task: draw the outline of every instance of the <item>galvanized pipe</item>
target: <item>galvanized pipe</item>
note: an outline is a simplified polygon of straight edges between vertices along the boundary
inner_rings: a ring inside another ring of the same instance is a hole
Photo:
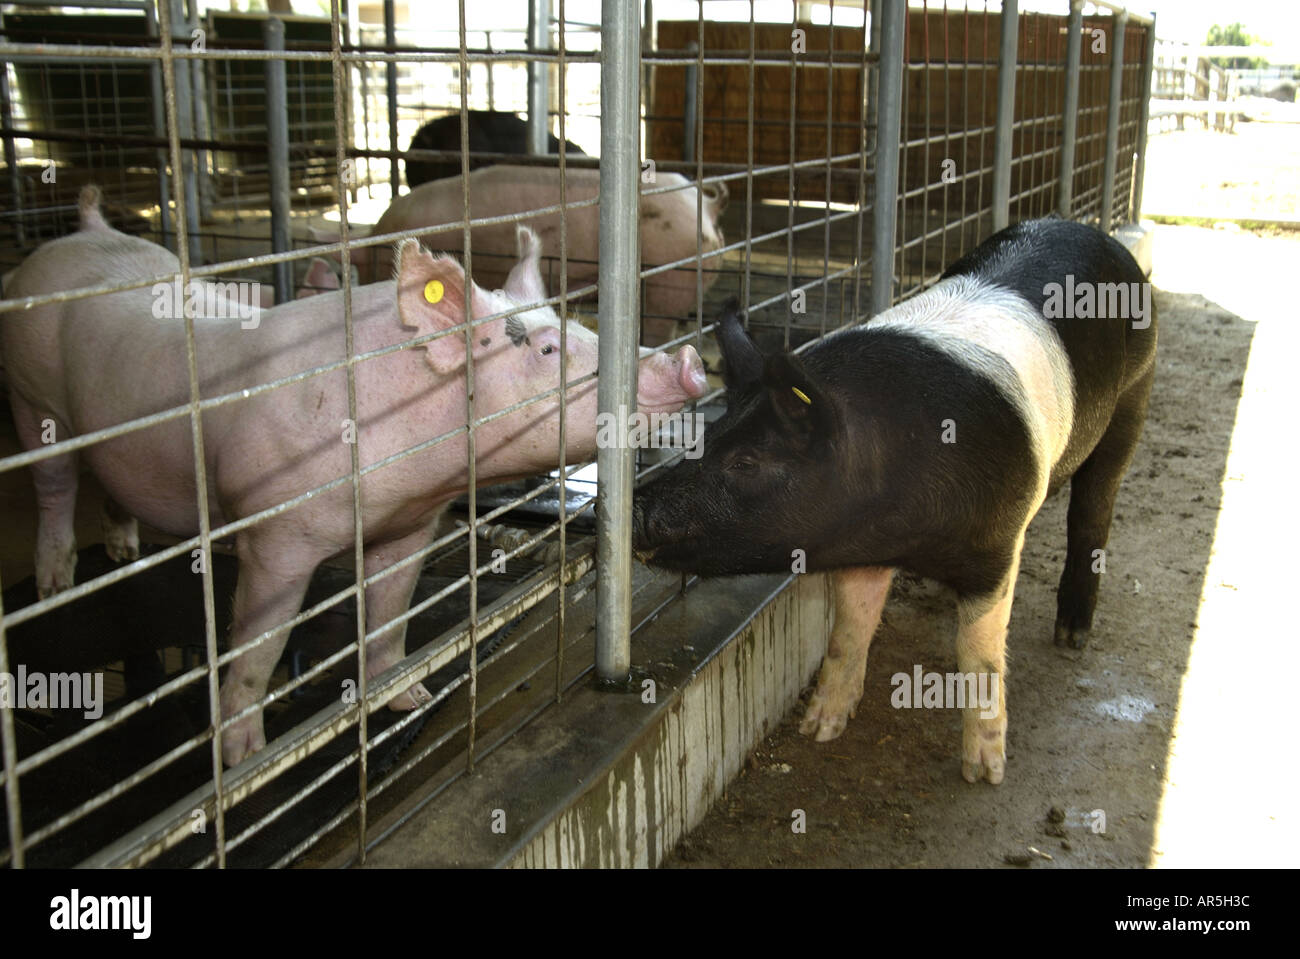
[[[1015,71],[1017,59],[1018,23],[1018,0],[1004,0],[1002,5],[998,75],[998,95],[996,113],[991,207],[994,232],[1009,225],[1012,151],[1012,131],[1015,103]]]
[[[17,163],[17,158],[14,137],[6,132],[3,138],[3,153],[8,173],[13,206],[15,230],[15,241],[20,250],[26,247],[25,231],[23,220],[22,185]],[[0,120],[5,130],[13,129],[12,100],[7,65],[0,63]],[[3,12],[0,10],[0,34],[3,30]]]
[[[1077,139],[1077,120],[1080,86],[1080,72],[1082,37],[1082,12],[1083,0],[1071,0],[1067,31],[1067,45],[1065,71],[1065,84],[1058,203],[1058,214],[1064,218],[1069,218],[1071,213],[1075,155]]]
[[[189,265],[199,265],[204,262],[202,245],[195,156],[192,150],[180,154],[180,169],[185,198],[185,231],[188,239]],[[180,138],[192,138],[195,134],[193,123],[193,91],[189,69],[183,63],[179,69],[174,69],[174,92],[176,119]],[[175,37],[175,25],[185,23],[184,0],[171,0],[171,28],[174,39],[185,39]]]
[[[398,150],[397,119],[398,86],[397,77],[397,61],[391,61],[386,64],[387,115],[390,149]],[[383,0],[385,43],[389,49],[395,48],[395,23],[394,0]],[[390,161],[390,184],[392,197],[396,198],[400,190],[401,177],[398,160],[395,155]]]
[[[286,67],[284,61],[268,60],[265,66],[266,92],[266,121],[268,149],[271,243],[272,253],[284,253],[290,251],[290,188],[288,132],[288,101]],[[289,302],[292,289],[292,268],[289,261],[275,263],[272,268],[273,283],[277,303]],[[263,25],[264,40],[267,51],[282,51],[285,47],[285,27],[280,19],[271,16]]]
[[[159,145],[156,152],[157,179],[158,183],[160,244],[174,251],[174,228],[170,206],[170,189],[166,146]],[[152,60],[149,65],[152,115],[155,135],[161,141],[166,141],[167,133],[165,124],[162,73],[159,60]],[[153,5],[145,4],[146,35],[152,38],[158,37],[159,33]]]
[[[699,105],[697,91],[699,69],[695,61],[689,61],[685,68],[683,121],[684,125],[683,144],[683,162],[696,162],[695,149],[697,136]],[[698,44],[692,41],[685,47],[690,53],[697,53],[699,49]]]
[[[527,148],[531,155],[547,155],[549,92],[549,68],[547,64],[530,59],[527,66],[528,76],[528,125]],[[549,38],[550,0],[529,0],[528,48],[531,53],[540,53],[548,48]]]
[[[889,309],[893,300],[893,264],[897,227],[897,201],[899,178],[899,147],[901,136],[903,74],[903,42],[906,11],[905,0],[882,0],[880,12],[878,89],[877,98],[877,137],[875,149],[875,195],[872,211],[872,271],[870,311],[873,316]]]
[[[1124,35],[1127,22],[1127,13],[1123,11],[1114,14],[1112,33],[1112,51],[1106,132],[1100,217],[1100,226],[1103,231],[1110,231],[1113,216],[1114,184],[1117,162],[1120,103],[1122,84]]]
[[[620,406],[629,413],[635,410],[637,384],[639,277],[639,12],[637,0],[602,0],[600,226],[598,411],[617,417]],[[617,683],[626,679],[630,669],[631,504],[634,473],[634,450],[621,441],[597,450],[597,567],[598,571],[596,667],[599,678]]]
[[[212,131],[209,107],[206,63],[200,60],[191,60],[191,79],[193,92],[195,138],[212,139]],[[214,188],[209,173],[209,154],[203,150],[195,150],[197,175],[199,219],[204,222],[210,218]],[[188,23],[193,38],[195,30],[202,29],[196,0],[188,0]]]
[[[1132,223],[1141,220],[1141,210],[1145,168],[1145,155],[1147,147],[1151,92],[1155,59],[1156,26],[1153,13],[1152,21],[1147,27],[1140,101],[1140,113],[1136,151],[1136,163],[1131,214]]]

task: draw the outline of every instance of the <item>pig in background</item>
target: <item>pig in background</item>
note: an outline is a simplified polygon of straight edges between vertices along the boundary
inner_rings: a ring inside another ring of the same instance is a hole
[[[468,282],[454,258],[430,255],[413,239],[398,249],[395,279],[351,291],[356,353],[368,352],[447,330],[451,334],[356,364],[357,440],[362,469],[466,423],[466,341],[462,329],[467,298],[475,319],[545,299],[536,235],[519,230],[520,258],[498,292],[487,292]],[[13,415],[24,448],[39,448],[46,420],[63,440],[186,404],[190,394],[184,322],[155,318],[158,297],[146,287],[5,313],[0,319]],[[257,513],[351,472],[346,371],[336,370],[207,410],[202,418],[209,518],[214,527]],[[191,424],[187,416],[32,465],[37,497],[36,583],[42,596],[72,587],[76,552],[73,523],[79,460],[95,474],[110,499],[104,519],[108,550],[119,562],[138,556],[137,517],[163,532],[186,538],[199,531]],[[229,645],[236,649],[297,614],[314,569],[327,558],[353,550],[352,489],[347,482],[234,535],[239,568]],[[252,322],[207,303],[194,325],[201,396],[228,395],[345,358],[342,290],[253,311]],[[361,489],[365,576],[373,576],[429,544],[445,505],[468,488],[467,439],[464,433],[363,476]],[[549,308],[535,308],[473,326],[476,419],[558,386],[562,361],[571,382],[596,371],[597,336],[574,323],[568,326],[567,355],[561,357],[559,320]],[[83,191],[79,232],[41,246],[12,275],[9,296],[20,297],[175,273],[179,263],[168,250],[108,228],[97,210],[98,190]],[[475,429],[477,482],[484,485],[544,472],[558,463],[558,395],[524,407]],[[221,683],[224,761],[231,766],[266,744],[259,706],[288,635],[284,631],[233,661]],[[637,403],[647,412],[672,412],[706,390],[703,370],[695,350],[685,346],[677,355],[642,355]],[[367,630],[372,632],[407,611],[420,566],[413,562],[366,588]],[[591,380],[567,390],[567,462],[590,458],[595,452],[596,382]],[[369,643],[368,675],[375,678],[404,656],[405,623]],[[393,695],[389,708],[409,710],[430,697],[417,684]]]
[[[527,155],[528,124],[512,112],[469,110],[467,116],[469,153],[492,153],[514,155]],[[459,154],[461,147],[461,117],[459,111],[423,124],[410,142],[408,150],[435,150]],[[462,175],[462,166],[459,158],[445,160],[408,158],[404,162],[407,185],[412,189],[427,182]],[[498,161],[476,158],[471,155],[469,165],[470,172]],[[560,151],[560,141],[553,135],[548,134],[548,153],[556,156]],[[573,142],[565,140],[566,155],[585,156],[584,151]]]
[[[707,184],[703,189],[703,244],[697,243],[697,188],[680,174],[659,172],[653,184],[642,183],[640,205],[640,254],[643,267],[659,266],[703,254],[703,291],[710,290],[723,263],[719,250],[726,244],[718,221],[729,196],[724,184]],[[395,199],[370,232],[370,236],[448,224],[449,229],[421,238],[430,249],[462,251],[463,178],[458,176],[429,182]],[[468,174],[471,212],[473,218],[505,216],[560,205],[559,170],[539,167],[496,165]],[[663,342],[672,328],[672,321],[652,322],[655,318],[686,318],[696,306],[696,270],[694,262],[647,278],[643,283],[648,344]],[[565,216],[568,290],[596,284],[599,272],[599,204],[568,210]],[[515,247],[513,222],[474,228],[472,235],[472,272],[476,283],[488,288],[500,286],[508,272]],[[389,277],[392,269],[391,248],[380,245],[358,248],[351,253],[363,284]],[[557,212],[523,219],[541,238],[542,254],[559,266],[561,215]],[[569,204],[598,198],[600,170],[572,169],[566,171],[566,198]],[[662,187],[681,187],[670,192],[646,194]]]
[[[1116,494],[1140,436],[1154,372],[1155,316],[1044,319],[1048,287],[1124,284],[1136,291],[1146,280],[1125,247],[1090,227],[1060,219],[1021,223],[997,234],[948,269],[937,285],[866,323],[831,334],[802,354],[762,355],[742,328],[734,303],[722,316],[718,333],[725,365],[727,414],[705,433],[702,458],[684,463],[642,489],[634,503],[634,548],[654,566],[709,575],[790,571],[801,549],[809,571],[830,570],[836,618],[817,686],[799,730],[822,741],[840,736],[862,696],[868,649],[897,567],[953,587],[958,603],[957,661],[960,672],[996,676],[999,700],[995,717],[965,709],[961,771],[968,781],[1001,782],[1005,765],[1005,640],[1025,529],[1046,496],[1069,480],[1068,548],[1058,594],[1055,642],[1080,648],[1091,629],[1098,588],[1095,551],[1106,547]]]

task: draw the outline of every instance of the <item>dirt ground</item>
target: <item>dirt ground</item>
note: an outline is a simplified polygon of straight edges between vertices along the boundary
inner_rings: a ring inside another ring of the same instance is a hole
[[[741,776],[664,864],[668,867],[995,867],[1294,866],[1299,864],[1293,763],[1277,737],[1295,720],[1283,712],[1293,695],[1284,685],[1295,620],[1285,611],[1288,532],[1294,531],[1282,485],[1295,460],[1296,376],[1282,365],[1298,346],[1292,275],[1300,261],[1300,233],[1253,233],[1224,228],[1160,226],[1154,237],[1154,281],[1160,328],[1158,372],[1142,444],[1120,494],[1092,640],[1083,651],[1052,646],[1056,582],[1064,561],[1066,493],[1049,500],[1029,529],[1009,631],[1008,769],[1002,785],[968,784],[960,776],[961,717],[956,709],[892,709],[890,676],[914,670],[956,671],[952,595],[922,580],[898,578],[870,653],[863,701],[841,738],[820,745],[797,734],[800,706],[758,745]],[[1148,176],[1158,180],[1189,155],[1156,138]],[[1219,198],[1209,189],[1187,197],[1185,215],[1217,207]],[[1215,142],[1215,156],[1231,157],[1230,144]],[[802,809],[807,831],[792,828]],[[1289,128],[1293,155],[1300,127]]]

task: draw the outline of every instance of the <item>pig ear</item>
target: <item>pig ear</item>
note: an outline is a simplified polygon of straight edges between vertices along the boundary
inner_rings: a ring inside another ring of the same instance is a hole
[[[545,301],[547,295],[540,271],[541,242],[536,233],[529,227],[520,224],[517,230],[517,238],[519,259],[509,272],[503,291],[517,304],[524,304]]]
[[[403,326],[420,336],[452,328],[465,323],[465,299],[467,286],[471,291],[475,316],[485,312],[480,303],[483,294],[471,283],[467,284],[463,269],[456,261],[448,257],[435,258],[422,248],[416,239],[408,239],[401,244],[396,255],[396,289],[398,313]],[[430,366],[441,375],[451,374],[465,364],[465,347],[463,334],[453,333],[424,344]]]
[[[299,299],[313,296],[326,291],[340,289],[339,279],[325,260],[315,256],[310,262],[309,268],[295,297]]]
[[[715,332],[724,358],[724,382],[728,393],[734,393],[759,380],[763,371],[763,356],[747,332],[743,329],[738,301],[734,297],[726,301]]]
[[[768,358],[763,373],[763,381],[776,414],[788,434],[799,448],[806,450],[825,430],[832,414],[832,408],[828,398],[807,374],[797,357],[787,352]]]

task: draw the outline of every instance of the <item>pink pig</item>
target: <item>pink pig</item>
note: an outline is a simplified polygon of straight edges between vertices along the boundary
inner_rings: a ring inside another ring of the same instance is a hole
[[[355,365],[358,422],[353,430],[348,417],[346,371],[336,370],[210,409],[202,419],[210,522],[215,527],[266,509],[350,472],[350,438],[355,436],[362,468],[466,424],[466,336],[459,330],[415,348],[389,353]],[[46,420],[62,440],[186,404],[190,393],[184,329],[166,283],[9,313],[0,320],[13,412],[23,446],[38,449]],[[342,290],[263,309],[223,300],[206,285],[195,327],[201,394],[206,399],[242,390],[345,358]],[[476,318],[544,299],[536,235],[520,228],[521,257],[496,293],[469,284],[455,259],[431,256],[411,239],[396,253],[396,279],[352,290],[355,350],[362,354],[463,324],[466,295]],[[352,489],[346,483],[235,534],[239,571],[233,611],[232,649],[284,623],[298,612],[314,569],[325,559],[353,549]],[[177,537],[195,535],[199,524],[190,419],[185,416],[80,450],[112,501],[105,517],[109,552],[119,561],[139,555],[134,516]],[[365,576],[373,576],[431,542],[436,521],[450,500],[468,488],[467,439],[463,433],[363,476],[361,486]],[[109,228],[99,214],[97,189],[83,190],[80,231],[41,246],[15,272],[5,294],[19,297],[176,272],[179,263],[166,249]],[[474,326],[474,415],[478,419],[559,385],[561,358],[559,320],[550,308],[538,307]],[[476,427],[476,481],[485,485],[543,472],[556,466],[559,427],[557,395]],[[74,452],[32,465],[38,503],[37,580],[42,597],[72,586],[75,561],[73,521],[78,469]],[[260,708],[238,715],[262,699],[288,635],[285,631],[232,661],[221,685],[224,761],[231,766],[266,744]],[[689,345],[674,356],[651,354],[640,360],[638,405],[645,412],[674,412],[707,388],[699,357]],[[370,633],[407,611],[420,564],[414,563],[366,588],[367,629]],[[596,384],[593,379],[567,391],[567,462],[591,458],[596,446]],[[597,335],[570,323],[564,360],[571,381],[596,370]],[[367,675],[378,676],[404,656],[405,624],[370,642]],[[393,710],[411,710],[430,695],[415,684],[388,701]]]
[[[722,257],[715,252],[725,244],[718,220],[728,201],[724,184],[706,184],[702,204],[702,242],[697,242],[697,188],[679,174],[660,172],[640,189],[640,256],[645,267],[662,265],[702,253],[704,260],[703,286],[706,293],[715,281]],[[479,169],[469,175],[471,215],[475,218],[493,217],[560,205],[559,169],[541,167],[498,165]],[[370,233],[374,235],[455,222],[463,216],[462,176],[427,182],[394,200]],[[568,289],[595,284],[598,276],[599,204],[569,210],[567,215]],[[645,309],[651,315],[685,318],[696,306],[696,272],[694,262],[645,279]],[[515,248],[513,223],[475,227],[472,238],[474,280],[485,286],[497,286],[504,279]],[[388,277],[391,268],[390,249],[384,245],[359,249],[354,253],[363,284]],[[569,204],[599,197],[599,169],[567,169],[566,198]],[[549,213],[524,220],[541,236],[543,254],[558,261],[560,250],[560,213]],[[458,225],[448,231],[429,235],[421,241],[432,249],[456,251],[463,249],[463,228]],[[670,192],[645,193],[666,186],[684,187]]]

